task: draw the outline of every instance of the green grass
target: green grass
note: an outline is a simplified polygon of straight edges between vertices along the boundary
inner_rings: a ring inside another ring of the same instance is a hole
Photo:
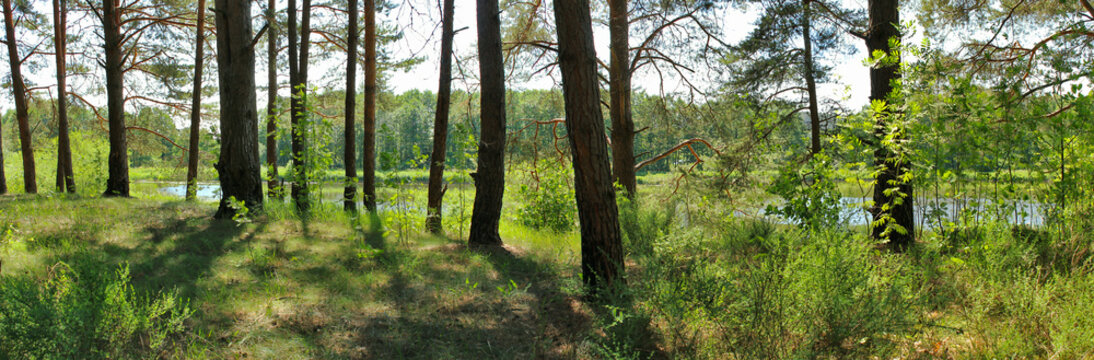
[[[161,183],[134,182],[134,200],[48,194],[0,196],[0,284],[49,285],[63,263],[75,269],[114,269],[127,264],[134,294],[174,294],[193,310],[180,333],[168,333],[169,346],[152,353],[143,342],[154,330],[103,351],[134,357],[199,358],[664,358],[902,358],[917,359],[1042,358],[1081,359],[1093,357],[1094,272],[1088,219],[1075,216],[1066,228],[1024,229],[990,222],[944,234],[926,233],[910,254],[884,253],[864,237],[865,228],[811,230],[726,214],[763,198],[759,193],[728,201],[710,196],[702,181],[687,180],[674,195],[671,179],[662,179],[661,186],[644,186],[637,206],[622,205],[628,285],[599,304],[582,298],[578,231],[556,233],[523,227],[515,214],[522,204],[516,191],[507,188],[500,232],[507,245],[505,251],[471,252],[463,246],[474,190],[468,185],[453,186],[446,196],[445,236],[424,235],[418,207],[425,199],[424,187],[415,183],[380,190],[380,198],[406,201],[377,217],[347,215],[337,203],[320,203],[312,215],[301,219],[289,204],[269,203],[261,216],[241,222],[211,220],[215,203],[186,203],[157,193]],[[64,316],[68,302],[49,308]],[[330,184],[323,190],[340,195],[338,187]],[[512,187],[527,179],[514,173]]]
[[[404,243],[384,235],[386,219],[353,218],[334,210],[308,221],[278,215],[291,212],[272,204],[268,216],[243,224],[209,219],[214,209],[209,205],[141,199],[7,197],[2,198],[0,222],[15,228],[13,238],[3,245],[3,276],[42,278],[54,263],[75,261],[75,254],[90,252],[101,255],[99,261],[109,264],[129,263],[134,288],[146,292],[178,290],[181,297],[190,298],[195,314],[187,324],[189,331],[174,350],[179,357],[340,358],[458,358],[573,357],[587,351],[591,315],[579,305],[579,284],[574,277],[576,237],[540,233],[506,224],[503,228],[511,252],[473,253],[454,240],[415,233]]]

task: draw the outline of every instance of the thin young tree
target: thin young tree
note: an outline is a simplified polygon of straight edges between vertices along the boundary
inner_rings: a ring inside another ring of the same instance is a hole
[[[276,0],[268,0],[266,19],[268,24],[267,33],[267,81],[267,85],[266,140],[267,191],[270,198],[282,198],[284,193],[278,180],[278,161],[277,124],[278,117],[277,100],[278,83],[277,78],[278,34],[279,27],[276,16]]]
[[[600,97],[589,5],[588,0],[559,0],[554,2],[559,54],[559,67],[562,77],[567,129],[574,171],[574,183],[581,233],[582,272],[584,283],[593,295],[607,288],[624,282],[622,275],[623,259],[622,242],[614,193],[604,126],[599,101]]]
[[[477,171],[472,174],[476,188],[468,242],[470,246],[499,246],[503,243],[498,231],[501,214],[505,180],[504,155],[506,135],[504,68],[498,0],[477,0],[478,45],[480,76],[480,107],[481,131],[478,150]]]
[[[357,196],[355,146],[356,140],[354,122],[355,124],[356,100],[356,71],[358,32],[357,24],[359,11],[357,0],[349,0],[348,26],[346,44],[347,61],[346,66],[346,81],[344,121],[345,125],[344,136],[344,160],[345,172],[344,211],[357,211],[356,200]]]
[[[18,40],[15,35],[15,21],[11,0],[3,0],[3,8],[5,19],[6,43],[8,50],[11,80],[16,110],[16,118],[18,125],[22,159],[25,193],[37,193],[37,188],[35,164],[29,121],[27,91],[23,78],[21,70],[22,65],[26,58],[19,54],[18,45]]]
[[[442,11],[442,28],[439,81],[434,127],[432,154],[430,158],[430,172],[427,190],[427,206],[426,229],[432,233],[439,234],[443,233],[442,220],[442,207],[443,197],[447,188],[443,183],[446,153],[446,146],[448,130],[448,120],[451,100],[452,60],[454,33],[453,17],[454,7],[454,0],[443,0]]]
[[[195,43],[194,74],[190,120],[188,156],[188,167],[186,183],[186,201],[192,201],[196,199],[197,187],[196,180],[198,172],[199,150],[201,115],[202,76],[204,57],[204,50],[205,36],[204,32],[205,18],[205,0],[198,0]]]
[[[241,203],[250,211],[260,210],[263,205],[262,181],[258,147],[258,126],[255,78],[255,55],[253,47],[250,0],[216,0],[217,56],[220,85],[220,111],[221,147],[219,161],[215,166],[218,171],[223,195],[215,218],[231,218],[240,210],[231,200]]]
[[[377,49],[376,8],[375,0],[364,0],[365,22],[364,36],[365,58],[364,112],[362,162],[362,191],[364,207],[370,212],[376,212],[376,188],[375,183],[376,161],[376,146],[375,142],[376,132],[377,61],[376,54]]]
[[[906,140],[903,129],[889,130],[893,126],[892,121],[898,117],[898,107],[894,93],[894,83],[900,80],[899,66],[900,62],[899,52],[894,52],[891,46],[893,40],[900,40],[901,33],[898,28],[900,21],[898,0],[870,0],[868,5],[869,27],[866,36],[866,43],[869,54],[874,54],[880,51],[886,54],[886,58],[876,62],[870,69],[870,81],[871,87],[870,98],[872,102],[886,102],[887,111],[875,115],[875,136],[878,142],[874,152],[875,166],[879,167],[874,188],[874,222],[882,224],[872,227],[872,236],[879,239],[887,238],[891,249],[901,252],[914,244],[914,196],[912,184],[906,177],[911,170],[911,163],[905,154],[892,150]],[[882,143],[884,138],[891,138],[895,146],[887,146]]]
[[[67,113],[67,83],[66,79],[67,25],[67,9],[65,0],[53,0],[54,37],[54,42],[56,61],[56,72],[58,88],[57,107],[58,129],[58,150],[57,181],[56,185],[59,192],[76,193],[72,162],[72,158],[69,133],[69,121]]]

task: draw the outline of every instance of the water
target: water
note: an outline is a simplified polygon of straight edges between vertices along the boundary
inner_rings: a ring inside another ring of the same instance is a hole
[[[1042,226],[1046,220],[1046,205],[1036,202],[1020,200],[1008,200],[999,204],[989,199],[977,198],[954,199],[950,198],[916,198],[914,213],[914,222],[918,225],[936,225],[942,222],[949,222],[960,223],[964,216],[969,216],[969,221],[992,219],[1003,220],[1009,223],[1033,226]],[[849,225],[868,225],[872,220],[866,206],[871,202],[873,198],[842,197],[840,201],[841,205],[840,218],[845,219]]]
[[[199,185],[196,194],[197,199],[204,201],[210,201],[219,202],[222,196],[220,185],[210,184],[208,185]],[[405,204],[401,207],[397,204],[386,202],[378,202],[376,205],[378,211],[384,212],[389,211],[405,210],[411,213],[416,213],[420,215],[424,215],[423,207],[409,203]],[[171,185],[158,188],[160,192],[166,195],[181,198],[185,197],[186,185]],[[450,204],[446,202],[442,204],[442,211],[448,211],[455,208],[456,204]],[[343,199],[339,198],[326,198],[321,201],[328,203],[341,203]],[[360,201],[356,202],[360,208],[363,208],[363,203]]]
[[[1009,200],[998,206],[992,200],[981,198],[958,199],[944,198],[917,198],[915,205],[915,223],[920,226],[928,225],[936,225],[940,222],[949,222],[960,223],[963,216],[971,216],[971,220],[983,220],[989,218],[1005,220],[1009,223],[1033,226],[1042,226],[1046,220],[1046,206],[1037,202],[1017,200]],[[844,197],[840,201],[841,205],[840,218],[850,225],[867,225],[872,221],[866,206],[872,198]],[[219,185],[198,185],[197,198],[206,201],[219,201],[222,195]],[[185,184],[160,187],[159,191],[167,195],[183,198],[186,190]],[[399,208],[394,204],[382,202],[377,204],[379,211],[391,211]],[[404,204],[407,210],[413,213],[424,213],[422,208],[416,204]],[[340,202],[342,199],[326,199],[325,202]],[[451,204],[445,203],[442,208],[447,211]],[[741,213],[737,215],[750,216],[747,214]],[[762,213],[762,208],[758,212]]]
[[[212,201],[219,201],[222,196],[222,193],[219,185],[201,185],[197,185],[196,197],[201,200]],[[175,197],[184,198],[186,193],[186,185],[173,185],[171,186],[165,186],[160,188],[159,191],[164,194]]]

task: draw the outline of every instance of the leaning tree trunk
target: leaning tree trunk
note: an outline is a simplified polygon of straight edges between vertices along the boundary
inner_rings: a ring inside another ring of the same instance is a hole
[[[57,108],[58,126],[58,163],[57,172],[59,176],[57,187],[59,191],[76,192],[73,170],[69,131],[69,123],[67,113],[66,53],[67,49],[67,11],[65,0],[53,0],[54,13],[56,65],[58,88]]]
[[[346,78],[344,123],[344,164],[345,170],[344,211],[356,211],[356,197],[357,193],[356,180],[356,165],[355,150],[356,138],[355,133],[356,91],[356,71],[358,32],[357,22],[359,9],[357,0],[349,0],[349,16],[348,20]]]
[[[267,22],[268,26],[267,33],[268,50],[267,82],[268,86],[267,93],[268,99],[267,104],[266,149],[267,175],[267,191],[270,198],[282,198],[283,191],[278,181],[278,162],[277,126],[278,112],[276,104],[278,85],[277,80],[278,30],[276,15],[276,0],[268,0],[268,7]]]
[[[104,62],[106,81],[108,116],[109,145],[107,186],[103,195],[108,197],[115,196],[130,197],[126,130],[124,109],[123,76],[123,61],[122,40],[120,32],[121,18],[117,0],[104,0],[102,12],[102,17],[104,32]]]
[[[302,4],[301,24],[298,55],[290,55],[290,61],[295,63],[291,70],[296,74],[291,77],[292,85],[291,110],[293,174],[292,196],[299,212],[306,212],[310,207],[309,189],[305,149],[306,143],[306,132],[302,127],[301,121],[306,122],[306,96],[307,72],[310,29],[310,0],[304,0]],[[295,35],[295,2],[290,0],[290,53],[296,46]]]
[[[204,32],[205,0],[198,0],[197,23],[197,28],[195,44],[195,64],[192,97],[191,122],[189,136],[188,163],[186,190],[186,200],[191,201],[196,199],[197,186],[196,181],[198,170],[201,109],[202,75],[204,55],[204,47],[205,37]]]
[[[258,126],[255,79],[255,58],[252,44],[251,8],[250,1],[216,0],[217,55],[220,85],[220,113],[221,147],[219,161],[215,166],[218,171],[223,194],[215,218],[231,218],[239,211],[229,200],[233,198],[251,211],[260,210],[263,204],[261,173],[258,145]]]
[[[377,80],[377,69],[376,48],[377,36],[375,22],[376,7],[375,0],[364,0],[365,22],[365,37],[364,41],[365,55],[364,124],[363,122],[362,178],[363,204],[369,212],[376,212],[376,190],[375,183],[376,161],[375,140]]]
[[[900,78],[898,57],[897,61],[885,61],[870,69],[871,87],[870,101],[885,101],[890,105],[884,114],[876,114],[875,134],[878,140],[875,156],[875,164],[879,169],[874,190],[874,221],[883,220],[882,224],[872,229],[872,235],[877,239],[885,238],[888,232],[889,247],[900,252],[914,243],[914,195],[912,185],[909,181],[904,181],[905,176],[910,170],[911,165],[905,155],[889,146],[881,144],[880,140],[888,136],[894,136],[897,148],[903,145],[905,137],[902,133],[888,134],[889,122],[899,116],[895,111],[897,104],[893,103],[893,83]],[[899,39],[901,35],[897,27],[899,23],[899,11],[898,0],[870,0],[869,5],[869,14],[870,28],[866,41],[869,55],[879,51],[891,54],[890,39]],[[888,211],[881,211],[884,205],[889,205]]]
[[[814,62],[812,49],[811,28],[811,19],[810,2],[813,0],[803,0],[802,32],[804,44],[803,61],[804,68],[803,72],[807,87],[809,107],[811,131],[811,154],[818,154],[821,150],[821,134],[819,110],[816,87]]]
[[[504,150],[506,138],[505,127],[505,95],[504,72],[498,0],[477,0],[478,43],[481,91],[480,107],[481,131],[478,151],[477,172],[472,174],[476,189],[468,241],[470,246],[500,246],[502,242],[498,231],[503,201],[504,185]]]
[[[634,152],[634,127],[631,108],[631,81],[629,53],[629,33],[628,0],[609,0],[610,20],[609,19],[611,56],[610,63],[610,113],[612,125],[611,138],[614,180],[622,185],[630,197],[636,193],[636,174]]]
[[[26,87],[21,74],[22,57],[18,53],[17,41],[15,37],[14,21],[11,0],[3,0],[5,20],[5,27],[10,68],[11,80],[16,109],[16,117],[18,124],[23,164],[24,184],[26,193],[37,193],[36,172],[30,131]]]
[[[588,0],[554,1],[558,37],[559,63],[563,86],[567,131],[570,142],[575,181],[575,194],[578,207],[581,235],[582,269],[584,283],[592,294],[616,284],[622,284],[623,255],[617,208],[612,183],[609,159],[599,100],[599,87],[596,69],[597,63],[595,53]]]
[[[443,178],[446,156],[446,145],[451,94],[451,73],[452,51],[454,34],[453,23],[454,0],[443,0],[443,11],[439,83],[434,128],[432,154],[430,160],[430,172],[428,185],[426,229],[432,233],[439,234],[443,233],[442,220],[442,201],[446,188],[443,184]]]

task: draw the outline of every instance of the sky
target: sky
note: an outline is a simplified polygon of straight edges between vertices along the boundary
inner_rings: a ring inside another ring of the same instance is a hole
[[[437,2],[425,0],[432,3],[430,8],[419,7],[414,10],[397,10],[383,20],[412,25],[404,27],[404,38],[391,46],[395,58],[405,58],[415,53],[426,60],[408,71],[396,71],[390,74],[389,89],[398,92],[415,89],[435,92],[438,84],[439,27],[436,23],[440,18]],[[856,39],[850,42],[859,50],[855,54],[842,57],[834,69],[834,82],[817,84],[820,98],[839,101],[845,108],[856,109],[866,105],[869,91],[868,69],[863,62],[866,56],[865,43]],[[473,56],[476,51],[475,42],[477,35],[474,1],[456,1],[455,28],[460,30],[455,37],[454,46],[457,56]],[[730,8],[720,10],[721,26],[725,35],[724,41],[731,44],[743,39],[751,29],[757,16],[756,12]],[[640,71],[634,74],[632,83],[636,91],[660,92],[662,84],[666,93],[687,91],[678,79],[668,78],[663,85],[660,78],[650,71]],[[41,61],[44,66],[33,73],[24,68],[24,77],[38,85],[55,84],[52,56]],[[557,73],[554,79],[544,76],[516,80],[508,85],[515,88],[532,89],[559,88]],[[606,26],[596,25],[594,29],[594,39],[597,56],[606,62],[608,55],[608,31]],[[344,66],[344,60],[336,56],[329,60],[320,62],[312,66],[313,79]],[[266,87],[263,45],[257,50],[256,83],[259,88]],[[101,69],[97,68],[93,78],[70,78],[70,83],[96,83],[101,86]],[[844,7],[865,9],[865,0],[844,0]],[[284,71],[279,71],[283,95],[288,96],[287,76]],[[98,106],[105,105],[105,95],[84,96]],[[13,106],[9,94],[5,94],[6,101],[0,102],[0,111],[5,111]],[[176,127],[188,126],[187,114],[181,114],[176,121]],[[691,77],[692,82],[709,85],[702,73]],[[333,81],[320,86],[344,87],[344,82]],[[632,33],[631,46],[640,42],[641,34]],[[457,82],[453,84],[454,89],[477,85]],[[205,82],[216,82],[215,74],[206,73]],[[259,108],[265,108],[265,96],[258,96]],[[216,96],[204,99],[205,103],[216,103]],[[51,8],[42,4],[41,12],[48,14]],[[257,14],[262,10],[256,5],[253,10]],[[5,65],[2,70],[3,76],[8,73]],[[359,81],[363,81],[363,73],[358,76]],[[211,119],[205,119],[207,123],[216,123]],[[285,3],[278,6],[284,11]],[[210,46],[216,47],[212,40]]]
[[[434,54],[439,53],[439,30],[432,34],[433,23],[406,31],[403,43],[396,45],[396,56],[405,56],[421,49],[421,44],[432,35],[432,43],[423,53],[429,55],[424,62],[410,71],[391,74],[391,88],[397,92],[413,89],[437,91],[439,60]],[[863,63],[866,56],[865,42],[855,39],[852,43],[858,50],[854,55],[842,57],[834,69],[834,83],[817,84],[820,97],[840,101],[846,108],[857,109],[868,103],[869,85],[868,67]],[[456,1],[454,29],[467,28],[456,35],[454,42],[455,53],[463,55],[475,53],[476,34],[474,2],[469,1]],[[746,37],[757,17],[756,11],[749,12],[738,9],[720,9],[723,13],[721,26],[726,35],[725,42],[732,44]],[[640,89],[656,94],[660,88],[660,79],[652,72],[640,71],[634,75],[632,82],[636,91]],[[606,62],[609,54],[609,34],[606,26],[595,26],[594,39],[597,56]],[[527,82],[511,84],[522,88],[542,89],[561,86],[550,79],[542,76]],[[686,91],[681,82],[671,80],[665,84],[665,92]],[[844,5],[850,8],[867,8],[864,1],[846,0]],[[631,46],[641,41],[641,36],[632,33]],[[439,10],[434,7],[432,11],[439,20]],[[419,44],[413,48],[406,44]]]

